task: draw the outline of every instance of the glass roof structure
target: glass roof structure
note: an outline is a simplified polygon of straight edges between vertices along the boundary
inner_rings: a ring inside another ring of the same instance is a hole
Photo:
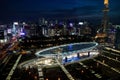
[[[74,52],[78,52],[87,51],[92,49],[96,47],[97,45],[98,47],[98,43],[94,42],[84,42],[80,43],[76,43],[63,45],[52,47],[38,51],[36,54],[36,56],[39,56],[37,57],[41,56],[45,56],[50,55],[48,56],[52,55],[55,55],[59,53],[61,53],[63,55],[68,55]]]

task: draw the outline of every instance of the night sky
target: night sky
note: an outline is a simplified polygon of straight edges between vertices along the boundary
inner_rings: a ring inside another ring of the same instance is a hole
[[[74,19],[74,18],[90,20],[101,20],[103,16],[102,9],[104,8],[103,1],[104,0],[0,0],[0,21],[1,23],[4,22],[20,20],[37,20],[42,17],[49,18],[66,19]],[[114,24],[118,24],[120,23],[119,18],[120,20],[120,4],[119,6],[120,0],[110,0],[109,3],[110,3],[109,5],[110,9],[109,16],[110,21]]]

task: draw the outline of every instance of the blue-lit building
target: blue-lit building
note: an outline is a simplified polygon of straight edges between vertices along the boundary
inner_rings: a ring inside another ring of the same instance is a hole
[[[115,41],[115,47],[118,49],[120,49],[120,26],[119,27],[118,26],[116,30]]]

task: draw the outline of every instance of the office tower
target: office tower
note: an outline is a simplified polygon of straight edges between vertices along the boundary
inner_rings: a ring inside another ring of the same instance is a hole
[[[118,49],[120,49],[120,27],[117,27],[116,31],[115,40],[115,47]]]

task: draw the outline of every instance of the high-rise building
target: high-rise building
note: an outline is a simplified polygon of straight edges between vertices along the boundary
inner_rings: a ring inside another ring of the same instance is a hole
[[[116,30],[115,41],[115,47],[118,49],[120,49],[120,26],[119,27],[118,26]]]
[[[4,30],[0,30],[0,39],[4,39]]]

